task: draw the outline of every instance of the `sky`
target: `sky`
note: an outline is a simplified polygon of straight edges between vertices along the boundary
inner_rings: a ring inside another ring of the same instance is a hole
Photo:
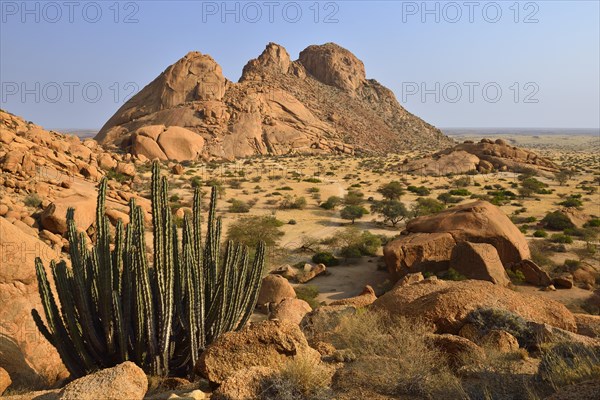
[[[246,62],[258,56],[270,41],[285,46],[293,60],[308,45],[334,42],[348,49],[364,62],[367,75],[393,90],[399,102],[410,112],[439,127],[600,128],[600,1],[459,1],[455,2],[419,1],[123,1],[10,1],[0,0],[0,107],[50,129],[99,129],[125,101],[189,51],[208,53],[221,65],[226,79],[237,81]]]

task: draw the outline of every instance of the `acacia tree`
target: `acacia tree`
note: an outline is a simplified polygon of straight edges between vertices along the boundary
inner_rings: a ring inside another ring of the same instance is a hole
[[[401,202],[397,200],[386,200],[373,203],[371,207],[372,212],[376,213],[382,216],[385,223],[389,222],[394,227],[408,216],[409,216],[409,212],[405,205]]]
[[[347,206],[341,210],[340,214],[343,219],[350,220],[352,224],[354,224],[356,219],[360,219],[364,215],[368,213],[366,209],[364,207],[357,205],[349,205]]]
[[[398,200],[404,193],[404,185],[397,181],[392,181],[382,186],[377,190],[385,199],[390,200]]]

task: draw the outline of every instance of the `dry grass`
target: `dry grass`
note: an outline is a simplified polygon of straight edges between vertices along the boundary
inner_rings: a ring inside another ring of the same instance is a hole
[[[550,384],[555,389],[568,385],[580,383],[586,381],[600,380],[600,348],[589,347],[585,345],[577,343],[560,343],[545,349],[544,349],[538,373],[539,377]]]
[[[458,378],[452,374],[444,355],[437,350],[428,346],[425,339],[426,330],[423,325],[403,319],[393,319],[382,314],[370,311],[362,311],[354,315],[343,317],[340,324],[331,334],[329,339],[337,349],[353,355],[354,361],[345,364],[344,368],[338,371],[334,379],[334,389],[341,392],[351,392],[359,388],[390,396],[416,396],[423,398],[461,399],[466,397]]]
[[[261,400],[328,400],[333,398],[330,386],[332,373],[331,369],[320,363],[314,360],[306,358],[297,358],[289,361],[275,374],[265,379],[262,383],[263,391],[261,394]]]

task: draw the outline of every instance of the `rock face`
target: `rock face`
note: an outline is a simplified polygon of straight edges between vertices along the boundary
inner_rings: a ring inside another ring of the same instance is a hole
[[[371,307],[375,309],[384,310],[394,315],[416,318],[420,318],[435,325],[436,333],[444,333],[457,334],[465,323],[468,313],[480,308],[494,308],[507,310],[521,316],[527,320],[550,325],[573,332],[577,330],[575,319],[571,312],[563,305],[555,301],[544,299],[533,295],[521,294],[507,288],[484,281],[470,280],[456,282],[452,281],[432,280],[429,279],[406,286],[397,286],[376,300]]]
[[[0,367],[0,397],[4,392],[12,383],[12,381],[8,373],[4,368]]]
[[[450,261],[450,268],[454,269],[461,274],[470,279],[485,280],[499,285],[506,286],[511,282],[505,270],[494,246],[486,243],[482,243],[460,242],[453,248]]]
[[[10,375],[13,381],[18,384],[25,383],[32,385],[47,383],[51,384],[68,375],[56,350],[38,331],[31,317],[31,309],[36,308],[43,316],[37,285],[34,263],[35,257],[40,257],[46,266],[53,259],[59,258],[59,254],[41,241],[24,233],[5,219],[0,216],[0,305],[0,364]]]
[[[237,371],[244,368],[259,367],[277,368],[289,358],[305,357],[319,362],[320,354],[309,346],[298,325],[289,322],[275,321],[265,321],[260,323],[250,325],[239,331],[224,333],[201,354],[196,367],[196,372],[205,377],[211,382],[220,384],[231,376]]]
[[[482,139],[478,144],[468,141],[440,151],[430,156],[420,159],[413,160],[403,164],[400,168],[402,172],[426,175],[440,176],[450,174],[462,174],[476,170],[482,173],[489,173],[494,170],[501,171],[517,171],[527,167],[539,170],[542,174],[558,172],[558,168],[554,163],[530,151],[511,146],[502,140],[492,141],[488,139]]]
[[[191,52],[171,66],[126,103],[108,120],[95,139],[104,144],[115,144],[133,153],[151,158],[185,160],[199,157],[229,159],[259,154],[320,153],[352,153],[356,151],[381,154],[417,146],[421,148],[440,149],[453,143],[437,129],[404,110],[389,89],[366,77],[363,63],[347,50],[333,43],[309,47],[301,52],[299,60],[293,62],[284,47],[270,43],[259,57],[248,62],[238,83],[233,83],[224,78],[220,67],[210,56],[195,52]],[[173,145],[167,143],[165,133],[174,127],[182,129],[185,134]]]
[[[105,369],[80,378],[66,385],[61,391],[59,395],[59,400],[94,400],[101,399],[112,400],[129,399],[134,400],[139,399],[143,399],[148,388],[148,380],[143,370],[133,363],[128,361],[111,368]]]
[[[486,243],[492,245],[496,250],[503,265],[508,266],[530,257],[529,248],[525,237],[503,212],[497,207],[486,201],[477,201],[472,203],[456,206],[436,214],[417,218],[409,222],[401,237],[388,243],[384,249],[384,258],[389,271],[397,277],[402,277],[408,273],[428,271],[438,272],[449,268],[452,251],[457,243],[468,241],[474,243]]]

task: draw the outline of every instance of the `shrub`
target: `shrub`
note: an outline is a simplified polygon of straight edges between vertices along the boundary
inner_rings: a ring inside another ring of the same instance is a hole
[[[449,194],[457,196],[467,196],[471,195],[471,192],[469,190],[465,189],[454,189],[449,191]]]
[[[445,208],[444,204],[439,201],[435,199],[429,198],[418,198],[416,203],[412,205],[411,211],[415,217],[425,215],[434,214],[444,210]]]
[[[426,196],[430,194],[430,190],[427,188],[423,186],[415,187],[417,186],[412,185],[407,188],[410,192],[411,192],[419,196]]]
[[[555,211],[547,214],[541,221],[546,228],[551,230],[562,231],[565,229],[574,227],[574,225],[566,215],[559,211]]]
[[[243,201],[235,199],[233,199],[230,206],[229,205],[228,211],[234,213],[247,213],[249,212],[251,208],[250,204],[247,203]]]
[[[449,268],[445,273],[440,274],[440,278],[447,280],[454,281],[460,281],[468,279],[463,275],[461,274],[453,268]]]
[[[364,193],[361,192],[356,190],[351,190],[345,195],[344,200],[344,204],[347,205],[359,205],[363,203],[364,201]]]
[[[298,222],[294,219],[290,219],[288,222],[289,225],[296,225],[297,223]]]
[[[548,236],[548,234],[545,230],[541,229],[534,231],[533,236],[539,238],[544,238]]]
[[[190,181],[192,188],[202,187],[202,181],[201,177],[197,176],[193,176]]]
[[[335,209],[338,205],[342,203],[342,199],[340,197],[336,196],[330,196],[327,200],[320,205],[320,207],[329,210]]]
[[[239,180],[231,180],[229,183],[230,187],[233,189],[240,189],[242,184],[243,183]]]
[[[584,227],[600,227],[600,218],[592,218],[584,224]]]
[[[279,206],[280,209],[303,209],[306,207],[307,203],[306,199],[303,197],[299,197],[295,196],[293,197],[290,195],[286,195],[282,201],[281,202]]]
[[[322,181],[320,179],[313,177],[305,179],[304,178],[304,182],[315,183],[321,183]]]
[[[560,205],[570,208],[578,208],[582,206],[583,204],[581,200],[572,196],[569,196],[568,198],[563,201],[558,203]]]
[[[553,234],[550,239],[552,242],[557,243],[565,244],[569,244],[573,243],[573,240],[571,236],[563,234]]]
[[[503,330],[513,335],[519,343],[520,347],[528,349],[535,347],[537,344],[536,334],[530,327],[525,319],[516,314],[506,310],[491,308],[481,308],[473,311],[467,316],[466,321],[475,325],[478,329],[483,334],[496,329]]]
[[[128,181],[130,178],[126,175],[118,172],[114,169],[111,169],[107,171],[105,177],[109,180],[114,180],[121,183]]]
[[[260,400],[329,400],[333,398],[331,391],[329,387],[331,380],[331,371],[327,367],[313,359],[296,357],[286,362],[278,372],[262,380],[261,385],[262,390]]]
[[[538,372],[538,376],[543,380],[549,383],[555,388],[580,383],[586,381],[600,380],[600,348],[596,347],[595,348],[581,343],[573,342],[563,342],[552,346],[543,350]]]
[[[250,246],[261,241],[265,242],[268,247],[272,247],[276,246],[283,233],[279,228],[285,224],[272,216],[250,216],[241,218],[229,226],[227,233],[227,239]]]
[[[34,207],[36,208],[40,206],[42,202],[41,198],[35,193],[34,193],[27,195],[24,200],[24,204],[29,207]]]
[[[316,299],[319,294],[318,290],[315,286],[311,285],[299,285],[294,288],[297,298],[305,301],[314,309],[318,308],[321,304]]]
[[[368,231],[360,231],[359,229],[352,227],[348,227],[343,231],[338,233],[332,238],[332,242],[340,246],[340,255],[347,258],[356,258],[362,256],[372,256],[376,255],[378,250],[382,247],[382,241],[380,237]]]
[[[512,282],[516,284],[523,284],[525,281],[525,277],[522,271],[519,270],[515,271],[508,269],[507,274]]]
[[[334,380],[335,393],[355,393],[357,387],[366,392],[372,391],[387,398],[414,398],[447,399],[461,398],[463,392],[458,378],[453,375],[443,353],[432,346],[428,340],[427,328],[417,321],[391,317],[384,313],[368,310],[354,314],[342,316],[338,324],[326,332],[326,340],[334,345],[338,351],[354,361],[345,364],[343,369],[339,371],[339,379]],[[365,397],[347,397],[342,398],[367,398]]]
[[[312,258],[312,260],[315,264],[319,264],[319,263],[323,264],[328,267],[335,266],[339,265],[339,260],[332,254],[328,252],[319,252],[315,254],[314,254]]]

